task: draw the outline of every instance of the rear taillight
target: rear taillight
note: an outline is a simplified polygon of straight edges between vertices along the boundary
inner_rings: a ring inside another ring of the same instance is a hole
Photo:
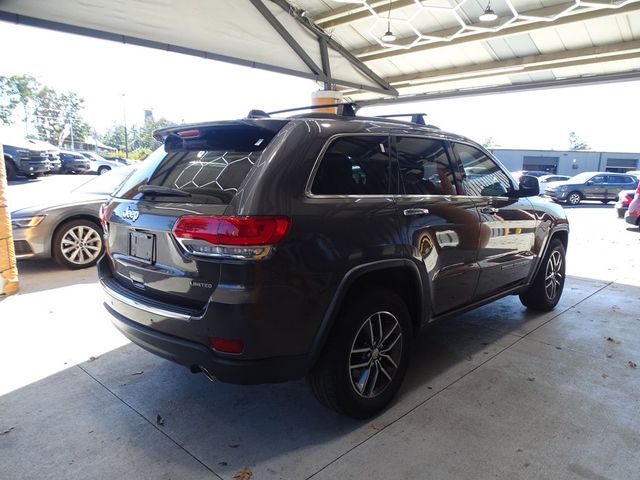
[[[198,255],[244,259],[261,259],[267,257],[272,251],[272,247],[280,242],[288,230],[290,222],[289,217],[277,216],[239,216],[235,217],[191,216],[184,216],[179,218],[173,228],[173,233],[180,243],[190,252]]]

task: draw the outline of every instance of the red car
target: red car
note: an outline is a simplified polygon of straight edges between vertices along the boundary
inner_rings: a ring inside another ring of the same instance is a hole
[[[640,184],[635,192],[635,195],[633,199],[629,204],[629,206],[624,218],[627,223],[640,227]]]
[[[635,194],[635,190],[622,190],[618,195],[618,200],[614,207],[615,207],[617,214],[619,218],[624,218],[625,214],[629,207],[629,205],[633,199]]]

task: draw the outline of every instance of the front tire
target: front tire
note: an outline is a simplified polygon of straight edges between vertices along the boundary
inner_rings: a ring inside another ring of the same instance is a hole
[[[12,181],[17,179],[17,175],[16,169],[13,163],[5,158],[5,166],[7,178],[8,181]]]
[[[578,205],[582,200],[582,196],[579,192],[575,191],[568,194],[566,202],[569,204],[572,205]]]
[[[97,173],[98,175],[102,175],[112,169],[110,167],[102,166],[98,168]]]
[[[566,255],[565,248],[561,241],[557,239],[552,239],[535,278],[533,283],[526,292],[520,294],[519,298],[523,305],[534,310],[545,311],[553,310],[559,301],[564,287],[565,279]]]
[[[54,260],[63,267],[74,270],[91,267],[96,264],[104,250],[104,245],[102,239],[102,229],[97,223],[83,219],[79,219],[66,222],[59,226],[53,237],[52,251]]]
[[[373,290],[358,295],[349,301],[341,312],[320,358],[308,376],[309,383],[314,394],[322,404],[350,417],[362,419],[370,417],[382,411],[391,401],[399,389],[407,369],[412,339],[412,326],[408,310],[403,300],[390,290]]]

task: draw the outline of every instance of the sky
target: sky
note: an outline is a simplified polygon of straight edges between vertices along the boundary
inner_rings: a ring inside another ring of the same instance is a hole
[[[77,92],[85,101],[84,118],[100,133],[116,122],[122,124],[125,114],[128,125],[143,123],[144,109],[152,109],[156,118],[164,117],[179,123],[244,117],[251,109],[274,110],[309,105],[312,92],[321,88],[310,80],[163,51],[0,22],[0,75],[29,74],[56,90]],[[464,135],[482,143],[490,136],[499,147],[526,149],[567,149],[569,132],[573,131],[594,150],[640,152],[639,116],[640,108],[640,82],[618,83],[440,100],[361,109],[362,115],[410,112],[425,112],[429,122],[449,131]]]

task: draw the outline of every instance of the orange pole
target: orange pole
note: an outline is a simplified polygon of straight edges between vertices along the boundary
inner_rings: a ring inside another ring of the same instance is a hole
[[[312,106],[323,105],[328,105],[340,103],[344,101],[341,93],[336,91],[330,90],[321,90],[312,93]],[[328,107],[315,109],[312,112],[337,113],[337,107]]]
[[[19,287],[18,276],[12,232],[11,224],[6,195],[7,189],[7,178],[5,164],[5,160],[2,148],[2,144],[0,144],[0,295],[9,295],[17,293]]]

